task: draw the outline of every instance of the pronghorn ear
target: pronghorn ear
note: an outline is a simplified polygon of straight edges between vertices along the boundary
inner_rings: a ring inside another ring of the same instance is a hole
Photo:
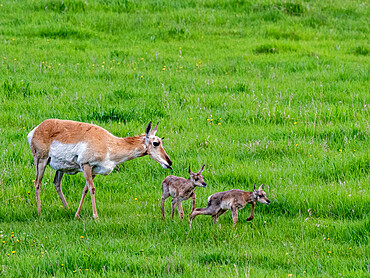
[[[156,136],[154,135],[156,134],[159,122],[158,122],[154,128],[152,129],[151,134],[152,136]]]
[[[146,136],[150,136],[149,135],[151,128],[151,123],[150,121],[146,128],[145,132]]]
[[[261,184],[258,190],[258,191],[262,191],[263,184]]]
[[[201,174],[203,172],[205,165],[205,163],[201,168],[199,172]]]
[[[254,191],[256,191],[256,183],[254,183],[253,188]]]
[[[189,174],[192,174],[192,172],[190,168],[190,164],[188,170]]]
[[[151,128],[151,123],[150,121],[147,127],[146,126],[145,135],[146,136],[145,141],[146,145],[150,144],[149,143],[149,136]]]

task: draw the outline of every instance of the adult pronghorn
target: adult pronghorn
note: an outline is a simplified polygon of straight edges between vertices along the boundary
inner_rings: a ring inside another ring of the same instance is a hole
[[[36,172],[35,187],[38,213],[40,214],[41,210],[40,193],[40,188],[45,169],[48,164],[56,171],[55,177],[53,182],[64,206],[68,208],[67,202],[62,192],[61,185],[61,181],[64,174],[75,174],[82,171],[86,180],[86,184],[83,190],[81,200],[77,211],[74,217],[79,218],[82,205],[86,194],[89,189],[90,192],[94,218],[98,217],[95,201],[95,189],[93,180],[96,175],[109,175],[117,164],[143,156],[148,155],[156,161],[161,164],[162,167],[171,169],[172,162],[163,148],[161,138],[155,136],[158,124],[151,130],[151,123],[149,123],[145,131],[145,135],[132,137],[120,138],[116,137],[104,129],[96,125],[85,123],[66,120],[52,119],[47,119],[29,133],[27,137],[36,166]]]

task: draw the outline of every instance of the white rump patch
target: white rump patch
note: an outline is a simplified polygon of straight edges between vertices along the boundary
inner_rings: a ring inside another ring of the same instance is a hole
[[[34,133],[38,126],[36,127],[30,132],[29,133],[27,136],[27,140],[29,144],[30,148],[31,147],[31,143],[33,138]]]

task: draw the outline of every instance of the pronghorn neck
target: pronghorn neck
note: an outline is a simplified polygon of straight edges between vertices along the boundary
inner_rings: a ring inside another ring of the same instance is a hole
[[[257,196],[255,192],[253,191],[254,192],[249,192],[251,193],[251,197],[250,198],[252,202],[255,202],[257,200]]]
[[[192,190],[197,186],[195,184],[191,179],[190,177],[188,180],[187,178],[187,182],[190,190]]]
[[[117,164],[123,163],[123,162],[147,155],[147,147],[144,142],[145,138],[145,136],[134,136],[136,137],[131,137],[119,138],[116,145],[110,151],[109,157],[112,160]]]
[[[243,194],[244,197],[246,202],[248,203],[255,202],[257,198],[256,194],[254,193],[256,192],[250,192],[244,191]]]

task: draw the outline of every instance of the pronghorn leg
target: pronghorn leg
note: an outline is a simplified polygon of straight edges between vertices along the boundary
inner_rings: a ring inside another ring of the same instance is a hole
[[[219,216],[220,216],[228,210],[220,209],[217,213],[217,214],[212,216],[214,223],[217,223],[218,221]]]
[[[251,205],[251,212],[250,217],[247,218],[247,221],[249,221],[253,219],[254,219],[254,214],[255,204],[254,201]]]
[[[179,215],[181,220],[183,220],[184,212],[182,207],[182,203],[180,199],[177,199],[177,207]]]
[[[171,202],[172,212],[172,218],[174,218],[175,209],[177,201],[176,198],[173,198]]]
[[[164,208],[165,201],[170,195],[168,190],[168,186],[164,183],[162,183],[163,191],[161,199],[161,205],[162,213],[162,217],[165,218],[165,206]]]
[[[41,212],[41,202],[40,198],[41,186],[41,182],[43,178],[46,166],[47,166],[48,162],[48,158],[43,158],[45,159],[35,159],[36,163],[36,171],[35,188],[37,204],[38,214],[42,213]]]
[[[232,209],[232,213],[233,225],[235,226],[238,220],[238,211],[236,207],[233,207]]]
[[[161,199],[161,203],[162,217],[165,218],[165,208],[164,204],[165,206],[165,201],[168,197],[169,196],[162,195]]]
[[[191,224],[194,218],[198,215],[214,215],[218,212],[211,206],[207,206],[206,208],[196,208],[190,216],[189,219],[189,224],[191,227]]]
[[[60,171],[57,171],[54,178],[53,182],[55,186],[55,188],[65,208],[69,208],[69,207],[64,195],[63,194],[61,187],[61,181],[64,174]]]
[[[192,206],[190,214],[194,211],[195,206],[196,196],[195,192],[193,192],[192,196],[191,194],[192,200]]]
[[[88,184],[86,183],[84,188],[82,194],[81,200],[77,211],[75,215],[75,218],[79,218],[83,202],[86,195],[88,191]]]
[[[93,180],[95,176],[92,175],[92,168],[89,164],[86,164],[82,165],[83,174],[86,180],[86,184],[82,194],[82,196],[79,207],[76,213],[75,218],[79,218],[80,213],[83,202],[88,189],[90,191],[92,206],[93,212],[93,216],[94,218],[98,218],[97,209],[96,211],[95,193],[95,189],[94,185]]]

